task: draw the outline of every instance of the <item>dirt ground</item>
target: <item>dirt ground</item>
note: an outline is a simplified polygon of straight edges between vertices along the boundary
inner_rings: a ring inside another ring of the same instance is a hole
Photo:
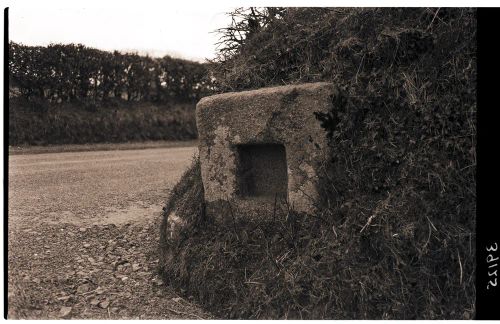
[[[186,299],[182,298],[163,284],[157,275],[159,228],[162,205],[168,194],[168,189],[173,186],[189,163],[196,149],[192,146],[150,149],[26,154],[9,156],[8,231],[8,318],[53,319],[206,319],[212,317]]]
[[[17,145],[13,146],[9,146],[9,155],[26,154],[53,153],[68,152],[98,151],[121,150],[133,150],[137,149],[139,150],[157,148],[184,147],[191,146],[197,146],[198,140],[190,140],[188,141],[148,141],[140,142],[118,143],[106,143],[84,144],[53,145],[35,146]]]

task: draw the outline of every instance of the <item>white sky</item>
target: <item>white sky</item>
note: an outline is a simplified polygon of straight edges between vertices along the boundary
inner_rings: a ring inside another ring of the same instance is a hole
[[[215,54],[215,44],[219,36],[214,31],[219,28],[226,27],[231,20],[225,13],[233,9],[228,6],[213,6],[209,7],[193,6],[189,7],[178,3],[174,5],[140,5],[130,6],[125,3],[121,5],[102,7],[86,6],[84,2],[79,2],[77,7],[23,7],[11,6],[9,10],[9,40],[29,45],[47,45],[51,43],[79,43],[92,47],[105,50],[137,51],[142,54],[148,53],[152,56],[159,56],[168,55],[202,61],[206,58],[213,58]]]

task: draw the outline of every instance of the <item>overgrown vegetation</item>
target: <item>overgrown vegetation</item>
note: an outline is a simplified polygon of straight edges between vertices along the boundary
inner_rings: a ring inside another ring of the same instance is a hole
[[[236,217],[236,225],[205,220],[202,225],[185,226],[180,237],[163,248],[174,256],[162,262],[162,273],[169,283],[196,297],[200,303],[223,318],[448,319],[470,319],[475,313],[475,295],[476,87],[476,15],[473,9],[414,8],[382,9],[281,8],[235,11],[239,18],[224,32],[219,57],[212,67],[218,91],[240,90],[273,85],[324,80],[333,82],[339,89],[339,95],[332,99],[331,113],[317,116],[327,133],[333,148],[331,157],[332,167],[325,171],[320,212],[312,217],[285,210],[278,212],[275,219],[260,221]],[[182,179],[179,187],[201,188],[200,172],[195,168]],[[174,194],[168,205],[172,204],[181,196]],[[188,217],[204,219],[202,212]],[[202,210],[203,206],[199,205],[188,210]]]
[[[53,102],[85,101],[96,102],[105,101],[109,98],[123,98],[128,101],[179,102],[191,102],[196,101],[211,91],[211,83],[207,73],[206,64],[166,56],[162,58],[154,58],[133,53],[108,52],[90,48],[80,44],[51,44],[47,46],[27,46],[10,41],[9,46],[9,82],[27,99],[38,98]]]
[[[46,47],[38,46],[27,46],[11,42],[9,48],[9,145],[31,144],[57,144],[131,141],[168,139],[168,140],[191,139],[197,137],[194,116],[194,106],[198,99],[212,92],[211,80],[205,64],[170,57],[156,58],[130,53],[108,52],[73,44],[52,44]]]
[[[19,98],[11,98],[9,104],[9,145],[81,144],[88,143],[120,142],[154,140],[182,140],[195,139],[197,135],[194,112],[195,108],[194,103],[177,104],[142,102],[124,102],[120,100],[109,100],[105,106],[99,107],[95,106],[89,107],[81,103],[70,103],[52,104],[38,100],[33,108],[34,103],[21,97]]]

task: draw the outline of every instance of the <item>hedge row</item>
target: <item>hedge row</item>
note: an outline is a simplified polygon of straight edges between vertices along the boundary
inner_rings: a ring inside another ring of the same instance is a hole
[[[11,42],[9,46],[9,75],[11,87],[16,88],[24,96],[28,98],[36,97],[58,102],[91,100],[96,101],[101,101],[111,97],[118,98],[124,98],[129,101],[154,101],[158,102],[173,101],[195,101],[211,91],[211,83],[205,64],[169,57],[153,58],[132,53],[107,52],[84,46],[80,44],[52,44],[48,46],[27,46]]]
[[[9,145],[79,144],[90,143],[120,142],[154,140],[184,140],[195,139],[197,135],[194,112],[196,107],[191,103],[180,104],[174,103],[124,102],[120,100],[108,102],[106,106],[100,107],[95,111],[90,111],[78,103],[64,103],[56,105],[45,105],[45,109],[42,113],[28,108],[30,104],[25,98],[13,98],[9,105]]]

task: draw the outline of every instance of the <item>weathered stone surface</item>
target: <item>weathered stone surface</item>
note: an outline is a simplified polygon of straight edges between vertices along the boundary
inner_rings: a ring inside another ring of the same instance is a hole
[[[167,229],[166,227],[167,234],[167,238],[170,239],[177,239],[182,228],[186,225],[186,221],[176,215],[175,211],[173,211],[168,215],[167,220]]]
[[[236,217],[243,215],[254,217],[271,217],[276,202],[288,201],[288,205],[299,211],[309,213],[314,212],[314,201],[318,194],[317,190],[318,174],[324,163],[328,148],[326,134],[313,112],[327,112],[331,106],[331,97],[335,91],[333,85],[328,83],[313,83],[267,88],[249,91],[221,94],[203,98],[197,105],[196,115],[200,141],[199,148],[202,177],[208,213],[214,216],[232,214]]]

